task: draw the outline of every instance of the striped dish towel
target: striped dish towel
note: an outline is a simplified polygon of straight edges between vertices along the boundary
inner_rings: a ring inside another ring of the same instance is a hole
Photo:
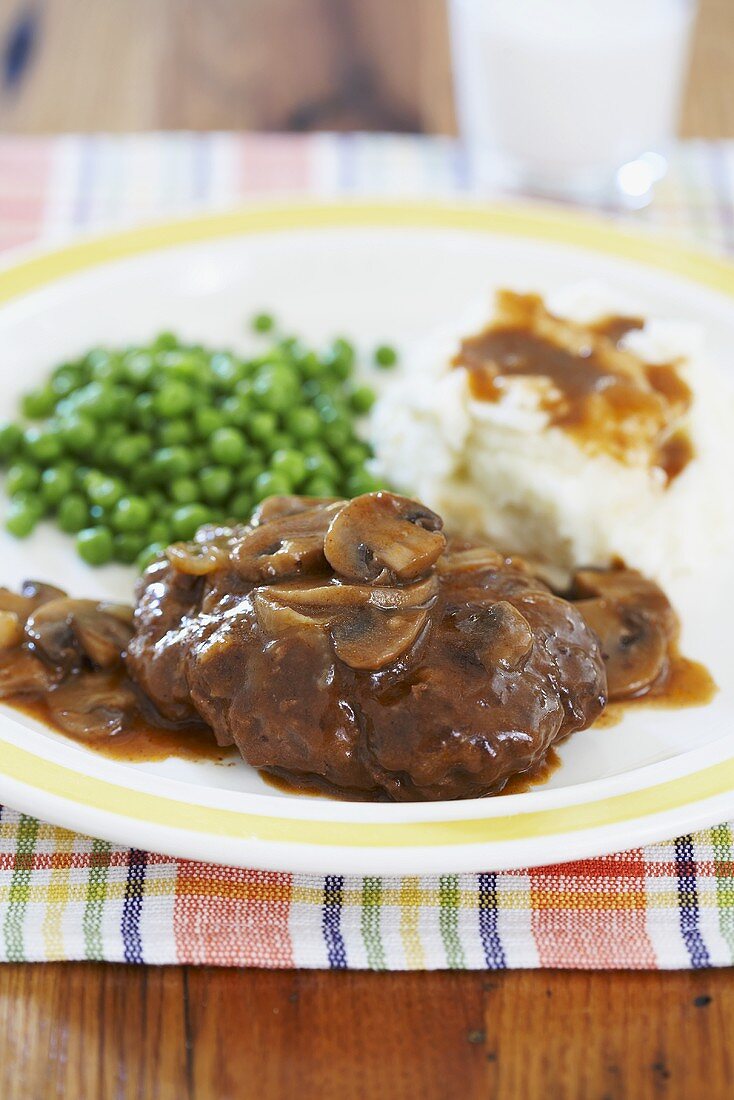
[[[559,967],[597,969],[700,968],[734,962],[734,826],[728,825],[614,856],[553,867],[496,874],[388,877],[291,875],[232,869],[171,859],[82,837],[0,806],[0,961],[36,961],[65,959],[274,967],[403,969]],[[0,249],[36,240],[56,241],[79,229],[106,228],[146,217],[228,205],[254,194],[401,194],[422,197],[472,192],[475,186],[462,151],[448,139],[350,135],[275,136],[167,135],[0,139]],[[652,207],[636,215],[637,220],[734,252],[734,143],[689,142],[680,146]]]

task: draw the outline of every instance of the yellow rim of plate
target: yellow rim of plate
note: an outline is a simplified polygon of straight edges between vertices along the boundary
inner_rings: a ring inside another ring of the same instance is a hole
[[[111,813],[154,825],[216,836],[303,845],[393,848],[443,846],[524,840],[606,827],[685,807],[734,790],[734,757],[682,777],[665,781],[648,788],[566,807],[466,820],[382,823],[295,819],[205,807],[137,791],[72,770],[3,740],[0,774],[35,790],[93,810]],[[162,223],[84,240],[55,251],[33,256],[0,273],[0,304],[74,274],[114,261],[159,249],[243,235],[304,229],[377,227],[456,230],[517,236],[578,247],[657,268],[734,297],[734,266],[715,257],[649,236],[634,236],[588,216],[523,207],[497,207],[472,203],[412,202],[408,203],[354,202],[330,204],[255,205],[242,210]]]

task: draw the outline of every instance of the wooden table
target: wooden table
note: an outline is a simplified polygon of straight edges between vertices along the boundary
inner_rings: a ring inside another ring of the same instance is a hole
[[[717,1100],[734,1094],[734,981],[729,971],[670,974],[529,972],[401,974],[230,971],[90,965],[0,966],[0,1099],[210,1100],[286,1098],[420,1100],[498,1096],[521,1100],[605,1100],[652,1097]],[[0,0],[0,48],[5,45],[5,79],[0,84],[0,130],[23,133],[65,130],[177,128],[262,129],[362,128],[451,132],[454,125],[444,5],[440,0],[76,0]],[[682,132],[708,137],[734,136],[734,0],[704,0]]]

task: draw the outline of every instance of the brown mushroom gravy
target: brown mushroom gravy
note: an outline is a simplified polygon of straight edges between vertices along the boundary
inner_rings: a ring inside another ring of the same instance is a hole
[[[501,291],[497,296],[495,318],[482,332],[463,340],[452,366],[468,371],[470,391],[477,400],[499,402],[514,378],[534,379],[540,408],[547,414],[550,424],[564,430],[590,453],[607,453],[620,462],[645,463],[662,471],[667,484],[680,474],[693,456],[693,448],[682,422],[692,402],[692,392],[675,364],[647,364],[620,342],[626,334],[644,324],[639,318],[609,317],[593,325],[581,325],[552,315],[538,295]]]
[[[661,589],[632,570],[580,570],[568,594],[556,594],[519,559],[507,558],[485,545],[445,538],[440,517],[417,502],[382,491],[348,501],[282,497],[264,501],[247,526],[201,529],[192,543],[173,545],[146,570],[138,585],[136,610],[104,602],[72,599],[58,589],[29,582],[19,595],[0,589],[0,698],[91,747],[127,760],[180,755],[218,759],[235,748],[250,765],[305,789],[377,800],[457,799],[520,789],[549,775],[554,745],[598,719],[610,700],[674,697],[677,704],[703,701],[712,683],[676,656],[677,619]],[[682,683],[695,684],[700,697],[683,698]]]

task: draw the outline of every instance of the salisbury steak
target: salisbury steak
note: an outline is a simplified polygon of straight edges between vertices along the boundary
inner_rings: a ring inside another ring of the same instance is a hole
[[[234,743],[249,764],[306,782],[324,781],[344,791],[397,800],[466,798],[500,790],[511,776],[537,766],[554,743],[595,720],[606,701],[606,674],[597,638],[573,604],[553,594],[519,562],[502,557],[488,547],[446,541],[439,517],[418,503],[387,493],[374,493],[346,502],[283,498],[267,500],[247,527],[202,530],[194,543],[169,548],[166,558],[153,564],[142,579],[133,638],[127,651],[127,668],[165,717],[180,722],[201,714],[222,745]]]

